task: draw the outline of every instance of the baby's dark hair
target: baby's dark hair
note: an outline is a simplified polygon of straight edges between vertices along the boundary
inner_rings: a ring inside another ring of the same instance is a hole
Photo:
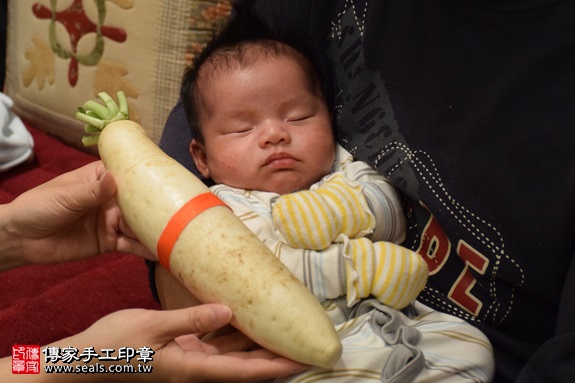
[[[312,87],[323,97],[324,93],[322,81],[317,68],[302,52],[287,44],[274,39],[264,32],[256,35],[239,36],[228,29],[224,28],[206,47],[200,54],[195,57],[192,63],[186,70],[183,77],[181,87],[181,96],[193,137],[201,143],[204,143],[204,137],[201,130],[201,122],[203,115],[202,92],[198,83],[216,78],[223,71],[232,71],[245,68],[263,59],[283,57],[291,59],[302,67],[308,78]]]

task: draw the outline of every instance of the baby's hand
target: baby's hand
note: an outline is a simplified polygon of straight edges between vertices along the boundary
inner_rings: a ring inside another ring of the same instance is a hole
[[[372,242],[364,237],[347,241],[344,250],[346,257],[347,290],[348,304],[353,304],[362,298],[373,296],[386,305],[396,309],[403,309],[417,297],[425,285],[428,275],[428,268],[426,263],[420,255],[404,247],[388,242]]]
[[[292,247],[313,250],[322,250],[328,247],[341,233],[351,239],[369,234],[375,225],[375,218],[369,208],[362,191],[362,186],[355,182],[345,179],[342,174],[337,173],[327,178],[319,187],[280,196],[273,207],[272,213],[275,226],[283,234],[288,245]]]

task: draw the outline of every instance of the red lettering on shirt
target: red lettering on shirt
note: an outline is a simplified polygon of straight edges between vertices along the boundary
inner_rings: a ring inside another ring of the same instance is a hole
[[[481,254],[464,241],[460,240],[458,244],[457,251],[459,256],[465,263],[464,269],[448,294],[449,298],[461,307],[476,317],[481,309],[483,303],[470,292],[476,283],[476,279],[468,268],[471,268],[481,274],[485,273],[488,263],[488,259]]]
[[[448,259],[451,248],[451,244],[439,223],[432,214],[422,234],[422,239],[420,246],[417,250],[418,253],[423,256],[428,265],[429,273],[431,275],[437,273]]]
[[[463,240],[459,240],[456,251],[458,256],[464,264],[462,271],[454,282],[448,294],[448,298],[466,311],[477,317],[482,307],[482,302],[470,292],[477,282],[473,273],[470,269],[482,275],[486,272],[489,262],[487,258]],[[449,257],[452,247],[451,242],[436,218],[431,215],[423,231],[420,244],[417,251],[426,260],[430,275],[438,273],[447,261]]]

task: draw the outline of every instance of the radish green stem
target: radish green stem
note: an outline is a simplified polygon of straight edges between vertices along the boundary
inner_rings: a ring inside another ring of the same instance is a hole
[[[82,137],[82,142],[84,146],[88,147],[97,145],[98,141],[98,136],[96,135],[92,135],[94,136],[86,136]]]
[[[119,106],[106,92],[99,93],[98,96],[104,105],[92,100],[87,101],[82,107],[79,107],[74,117],[86,123],[84,127],[85,132],[91,134],[82,138],[83,146],[92,146],[97,145],[100,132],[109,124],[116,121],[129,119],[128,106],[127,100],[123,92],[119,91],[117,94]]]
[[[96,114],[100,119],[105,119],[108,115],[108,109],[104,106],[92,100],[90,100],[85,103],[83,108],[84,110],[88,109],[92,112]]]

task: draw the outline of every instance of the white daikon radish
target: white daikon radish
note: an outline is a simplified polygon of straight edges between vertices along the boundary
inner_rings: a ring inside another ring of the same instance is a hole
[[[312,365],[329,368],[339,360],[342,350],[341,343],[332,323],[315,297],[235,215],[215,197],[201,181],[180,164],[168,156],[152,142],[139,124],[128,120],[127,102],[123,93],[118,92],[119,106],[105,93],[98,94],[105,106],[90,100],[75,114],[77,118],[87,123],[86,131],[95,134],[83,140],[86,145],[96,144],[106,168],[115,178],[118,190],[116,198],[124,218],[143,244],[159,257],[161,263],[173,273],[200,301],[221,303],[231,308],[233,315],[232,324],[260,345],[290,359]]]

